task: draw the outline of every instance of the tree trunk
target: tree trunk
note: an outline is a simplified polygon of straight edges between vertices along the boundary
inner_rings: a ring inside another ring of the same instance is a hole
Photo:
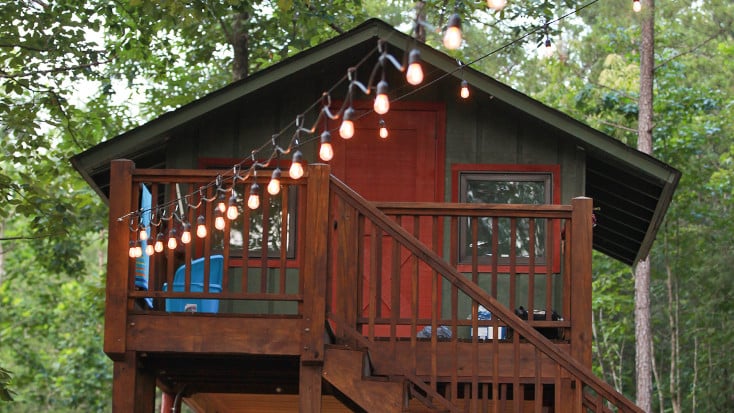
[[[247,28],[247,22],[249,18],[249,14],[245,12],[235,14],[230,37],[230,43],[233,48],[233,64],[232,68],[233,82],[247,77],[249,68],[249,34]]]
[[[637,264],[635,270],[635,317],[636,347],[637,405],[646,412],[651,412],[652,387],[651,346],[652,341],[650,303],[650,261],[648,256]],[[652,154],[653,106],[654,50],[654,0],[644,0],[641,32],[640,55],[640,86],[638,132],[638,150],[648,154]]]

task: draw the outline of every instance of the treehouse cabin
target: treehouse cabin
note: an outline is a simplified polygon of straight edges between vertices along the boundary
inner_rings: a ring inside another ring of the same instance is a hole
[[[72,159],[74,166],[110,206],[104,350],[114,362],[113,407],[114,412],[152,412],[158,402],[166,412],[185,403],[197,412],[399,412],[596,412],[640,410],[591,372],[591,264],[593,248],[629,265],[647,255],[681,174],[672,167],[635,150],[468,67],[375,19],[347,33],[299,54],[83,152]],[[425,80],[416,87],[405,82],[403,67],[417,58],[417,49]],[[373,106],[374,95],[387,91],[390,111],[378,116]],[[353,121],[354,135],[346,140],[337,133],[346,117]],[[330,142],[334,156],[319,159],[322,140]],[[462,80],[471,87],[468,99],[458,96]]]

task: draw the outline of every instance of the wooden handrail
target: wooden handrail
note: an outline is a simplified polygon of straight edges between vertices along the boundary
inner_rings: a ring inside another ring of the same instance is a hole
[[[522,320],[477,285],[465,279],[458,271],[435,252],[425,247],[423,243],[399,225],[391,220],[373,204],[367,201],[338,179],[332,176],[331,181],[331,188],[341,200],[347,203],[368,219],[378,228],[393,238],[411,253],[427,264],[465,294],[491,311],[493,315],[504,321],[508,326],[526,338],[539,350],[605,398],[628,411],[635,412],[643,412],[641,410],[608,384],[597,377],[584,364],[562,351],[528,324]],[[589,198],[576,201],[591,203]],[[435,203],[434,207],[443,209]]]

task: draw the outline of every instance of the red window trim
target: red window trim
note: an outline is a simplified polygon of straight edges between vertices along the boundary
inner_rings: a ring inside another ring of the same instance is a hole
[[[482,172],[503,174],[524,173],[551,174],[551,204],[557,205],[561,204],[561,169],[559,164],[453,164],[451,168],[452,189],[452,202],[459,202],[459,177],[461,173]],[[560,245],[560,223],[556,220],[551,228],[553,263],[551,273],[560,273],[561,250]],[[453,249],[459,272],[472,272],[472,264],[459,263],[458,246]],[[529,273],[531,267],[526,264],[515,265],[514,273]],[[535,264],[534,269],[534,274],[542,274],[548,272],[546,264]],[[510,273],[510,265],[500,264],[497,269],[497,273]],[[491,265],[484,264],[478,264],[478,272],[491,272]]]

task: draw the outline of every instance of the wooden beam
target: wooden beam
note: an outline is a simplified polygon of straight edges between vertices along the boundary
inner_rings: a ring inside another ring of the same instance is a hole
[[[301,359],[302,363],[322,363],[324,355],[324,337],[326,302],[326,281],[328,269],[329,211],[329,180],[330,170],[328,165],[318,164],[310,166],[307,189],[305,222],[306,226],[304,238],[308,244],[308,252],[303,258],[304,263],[302,273],[304,302],[303,307],[302,348]]]
[[[127,220],[117,220],[130,211],[132,196],[132,174],[134,170],[134,162],[127,160],[114,160],[111,164],[110,193],[110,200],[108,224],[109,232],[107,260],[104,349],[107,355],[114,360],[122,359],[126,350],[125,334],[127,322],[127,299],[129,266],[130,259],[128,255],[130,232]]]
[[[126,351],[121,360],[115,360],[113,367],[113,389],[112,412],[115,413],[150,413],[154,411],[155,405],[155,393],[156,383],[154,374],[142,368],[138,353],[131,351]]]
[[[299,355],[300,332],[302,321],[297,318],[250,318],[233,316],[180,313],[182,314],[144,314],[130,315],[127,340],[129,348],[139,351],[187,353],[209,353],[216,354],[231,353],[285,355]]]
[[[592,365],[592,279],[592,219],[593,203],[591,198],[579,197],[572,200],[573,210],[572,214],[571,243],[572,252],[571,257],[571,291],[570,298],[573,311],[571,315],[571,355],[589,369]]]

